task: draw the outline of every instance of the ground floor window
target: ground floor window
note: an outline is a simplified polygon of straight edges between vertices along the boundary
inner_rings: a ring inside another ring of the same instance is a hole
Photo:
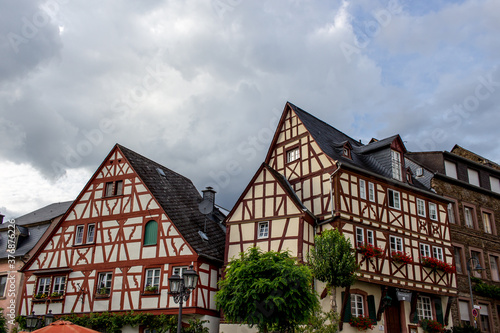
[[[430,297],[424,296],[419,296],[417,300],[417,307],[418,319],[420,320],[427,319],[431,320],[433,319],[432,310],[432,306]]]
[[[470,317],[469,302],[463,301],[459,301],[459,307],[461,324],[464,325],[470,325],[471,323]]]
[[[363,296],[359,294],[351,294],[351,315],[355,317],[359,317],[364,316],[364,303]]]

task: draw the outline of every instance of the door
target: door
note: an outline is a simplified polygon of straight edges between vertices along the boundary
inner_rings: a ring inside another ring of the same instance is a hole
[[[400,308],[399,301],[397,301],[397,298],[393,298],[392,303],[392,304],[385,309],[386,332],[391,333],[401,333],[402,331],[401,327]]]

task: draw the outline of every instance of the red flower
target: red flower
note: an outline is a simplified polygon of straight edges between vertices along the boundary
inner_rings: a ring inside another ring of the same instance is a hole
[[[372,329],[374,326],[372,320],[368,317],[370,316],[360,316],[358,317],[352,316],[350,320],[350,324],[351,326],[356,328],[359,330],[363,330]]]
[[[359,253],[368,258],[376,257],[377,258],[381,258],[383,255],[384,251],[380,248],[368,243],[364,243],[360,245],[357,247]]]
[[[421,257],[421,262],[424,267],[426,267],[430,268],[434,270],[439,270],[443,271],[447,273],[453,273],[455,272],[455,268],[454,266],[447,263],[438,259],[431,257]]]
[[[412,257],[404,252],[400,251],[393,251],[392,250],[391,255],[393,262],[397,263],[408,264],[413,263],[413,261]]]

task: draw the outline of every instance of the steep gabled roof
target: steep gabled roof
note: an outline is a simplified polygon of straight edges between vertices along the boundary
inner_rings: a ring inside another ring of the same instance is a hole
[[[19,217],[15,219],[15,224],[25,226],[30,224],[42,222],[49,221],[59,216],[62,216],[68,210],[72,203],[72,201],[65,201],[67,202],[54,203]]]
[[[191,181],[187,178],[139,154],[121,145],[117,144],[117,146],[129,162],[132,167],[174,224],[182,236],[199,255],[203,255],[207,257],[222,260],[224,259],[224,253],[225,235],[224,226],[220,224],[219,216],[223,215],[216,207],[214,213],[205,216],[199,210],[199,204],[202,200],[201,196]],[[207,229],[205,233],[208,237],[208,241],[203,240],[199,234],[199,231],[205,231],[205,224]],[[158,169],[163,171],[164,176],[159,173]]]

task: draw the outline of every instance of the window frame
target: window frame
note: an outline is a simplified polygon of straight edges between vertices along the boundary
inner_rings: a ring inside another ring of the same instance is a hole
[[[489,177],[490,189],[491,191],[496,193],[500,193],[500,179],[496,177],[490,175]]]
[[[363,179],[359,179],[359,194],[360,198],[366,200],[366,181]]]
[[[457,164],[454,162],[448,160],[444,160],[444,167],[445,175],[449,177],[454,179],[458,179],[458,175]],[[454,168],[452,169],[449,168]]]
[[[355,231],[356,247],[362,246],[365,242],[364,229],[360,227],[356,227]]]
[[[83,224],[79,224],[81,225],[77,225],[75,229],[75,234],[74,245],[80,245],[84,244],[85,232],[85,225]],[[81,230],[81,238],[79,242],[79,230]]]
[[[50,294],[52,280],[52,277],[50,276],[42,276],[38,278],[36,290],[36,295],[41,294],[46,294],[48,297]],[[43,290],[39,290],[42,286],[42,282],[44,282],[43,285]]]
[[[391,149],[391,162],[392,174],[392,178],[397,180],[402,181],[402,166],[403,168],[401,152]]]
[[[85,244],[91,244],[95,243],[96,229],[96,224],[94,223],[88,223],[86,227],[87,230],[85,234],[86,234]],[[89,236],[91,228],[92,226],[93,235],[92,233],[92,238],[93,239],[89,240],[90,236]]]
[[[286,164],[295,162],[299,160],[300,160],[300,146],[296,146],[286,150],[285,156],[286,160]]]
[[[471,311],[470,300],[464,299],[458,299],[458,315],[460,322],[461,325],[467,324],[470,325],[472,324],[472,316],[473,318]],[[462,318],[462,309],[460,303],[462,303],[466,304],[467,312],[469,318],[466,321],[466,318]]]
[[[374,246],[376,246],[375,237],[375,232],[373,230],[367,229],[366,232],[367,233],[366,238],[366,242],[371,245]],[[370,233],[371,235],[371,236],[369,235]],[[371,242],[370,240],[371,237]]]
[[[181,278],[183,276],[183,272],[185,272],[190,267],[186,266],[174,266],[176,267],[172,267],[172,275],[178,274]]]
[[[54,293],[56,292],[61,294],[65,294],[66,287],[67,283],[67,276],[63,275],[59,275],[57,276],[53,276],[52,293]],[[58,279],[62,279],[63,281],[62,283],[57,281]],[[56,290],[56,286],[58,286],[57,288]]]
[[[373,202],[377,201],[375,199],[375,184],[372,182],[368,182],[368,195],[369,201]]]
[[[425,200],[418,198],[416,199],[417,215],[425,218],[426,216],[426,209]]]
[[[7,283],[8,279],[8,274],[0,274],[0,298],[5,298],[6,296]],[[3,282],[2,281],[3,278],[5,278],[5,281]],[[2,283],[3,284],[3,288],[2,285]]]
[[[473,257],[472,252],[478,253],[479,257],[478,258],[480,266],[484,268],[486,267],[484,260],[484,254],[482,249],[471,247],[469,247],[469,258]],[[486,270],[484,269],[480,272],[471,270],[471,276],[473,276],[477,278],[486,279]],[[470,262],[467,263],[470,265]],[[475,274],[479,274],[479,276],[477,275]]]
[[[401,210],[401,196],[400,192],[389,188],[388,191],[388,207],[394,209]],[[391,204],[391,197],[392,199],[392,207]],[[397,200],[396,199],[397,196]],[[396,204],[397,201],[397,205]]]
[[[480,330],[483,332],[491,332],[492,326],[492,314],[490,309],[492,308],[491,303],[482,302],[478,303],[481,308],[479,311],[479,320],[477,321],[479,324]],[[481,313],[484,309],[487,309],[487,313],[486,317],[488,317],[488,328],[483,327],[483,322],[481,317],[486,316]]]
[[[432,246],[432,254],[433,258],[437,259],[444,262],[444,252],[442,247],[436,246]]]
[[[500,282],[500,255],[499,255],[495,253],[488,253],[488,264],[490,268],[490,276],[492,281]],[[496,266],[496,278],[494,278],[493,271],[491,263],[492,263],[492,257],[494,262]]]
[[[433,305],[432,299],[429,296],[419,295],[417,299],[417,312],[418,320],[426,320],[424,319],[434,320]]]
[[[432,257],[431,247],[429,244],[421,243],[420,242],[419,249],[420,256],[421,258],[426,257]]]
[[[395,251],[400,252],[404,252],[404,246],[402,237],[391,235],[390,234],[389,240],[391,253]],[[393,248],[393,242],[394,244],[396,248]],[[401,249],[398,249],[398,247],[401,247]],[[393,241],[394,239],[394,243]]]
[[[350,297],[351,303],[350,305],[351,309],[351,316],[354,317],[365,316],[366,311],[365,306],[365,297],[363,294],[355,293],[350,293]],[[361,314],[359,316],[358,311],[355,310],[361,310]],[[358,306],[361,305],[359,309]],[[354,306],[353,308],[353,304],[354,302]]]
[[[454,252],[453,254],[455,263],[456,273],[459,274],[465,274],[466,272],[466,265],[464,260],[465,258],[465,254],[464,249],[462,245],[453,244]],[[460,266],[457,263],[457,259],[456,257],[457,251],[458,249],[459,260]],[[460,267],[460,271],[459,272],[459,267]]]
[[[103,191],[104,196],[102,197],[107,198],[117,196],[121,196],[123,195],[124,183],[123,179],[119,179],[121,180],[110,181],[106,182],[104,186],[104,193]]]
[[[482,208],[481,206],[481,214],[483,226],[483,231],[488,234],[495,235],[497,235],[495,220],[494,212],[491,210],[486,208]],[[484,217],[485,215],[489,217],[489,225],[491,233],[486,231],[486,226]]]
[[[265,239],[269,238],[270,229],[270,225],[269,221],[262,221],[257,223],[257,239]],[[261,232],[263,231],[262,227],[264,227],[265,225],[265,233]]]
[[[438,211],[437,204],[433,202],[429,202],[429,218],[434,221],[438,221]]]
[[[108,295],[110,295],[112,290],[113,282],[113,272],[105,271],[107,272],[99,272],[97,276],[96,293],[97,294],[99,294],[101,289],[104,288],[106,289]],[[105,283],[104,286],[101,286],[103,279]],[[109,286],[108,288],[108,284],[109,282]]]
[[[477,224],[476,209],[474,205],[462,202],[464,218],[464,226],[468,228],[477,229]],[[471,223],[470,227],[467,223],[467,211],[471,212],[470,213]]]
[[[468,182],[471,186],[472,185],[480,187],[481,185],[480,178],[480,174],[478,170],[470,168],[467,168],[467,176]],[[474,184],[472,181],[471,183],[471,178],[474,178]],[[473,177],[470,176],[472,175]],[[477,184],[476,183],[477,180]],[[476,178],[477,176],[477,179]]]
[[[145,291],[148,286],[155,287],[159,290],[161,285],[161,268],[159,267],[151,267],[153,268],[149,268],[145,269],[144,278],[144,286],[143,290]],[[152,272],[152,276],[150,277],[148,275],[149,272]],[[148,282],[149,278],[152,282],[150,285]],[[155,283],[156,278],[157,279],[157,283]],[[156,275],[157,272],[157,277]]]

